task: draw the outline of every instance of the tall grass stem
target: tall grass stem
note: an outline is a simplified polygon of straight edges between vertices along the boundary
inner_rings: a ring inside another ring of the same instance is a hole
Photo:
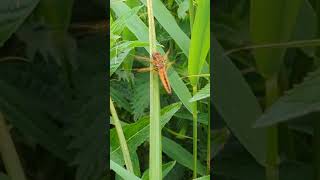
[[[196,101],[194,102],[193,103],[192,109],[193,119],[193,178],[197,178],[197,138],[197,125],[198,121],[197,110],[197,101]],[[193,94],[194,96],[197,92],[197,86],[193,87]]]
[[[126,165],[126,167],[130,172],[134,173],[133,168],[133,167],[129,151],[127,144],[122,128],[121,124],[119,119],[115,108],[112,100],[110,96],[110,110],[114,123],[117,133],[119,139],[119,143],[122,151],[124,160]]]
[[[150,141],[149,162],[149,170],[150,168],[149,175],[150,179],[153,180],[162,179],[162,147],[160,117],[160,106],[159,83],[158,76],[155,71],[150,71]],[[148,21],[149,29],[149,33],[150,55],[150,59],[152,59],[152,54],[157,51],[156,46],[156,40],[155,27],[153,11],[153,0],[147,0]],[[152,63],[150,63],[151,70],[153,67]]]
[[[269,180],[279,180],[278,159],[278,129],[277,124],[273,126],[268,128],[267,131],[267,146],[266,167],[266,179]],[[268,107],[272,105],[276,100],[279,96],[278,80],[278,76],[274,76],[266,80],[266,107]]]
[[[314,119],[314,127],[313,146],[313,157],[314,175],[314,180],[320,180],[320,123],[319,119]],[[320,1],[315,1],[316,5],[315,12],[316,10],[317,20],[317,37],[319,37],[320,35]],[[316,57],[319,57],[320,53],[320,47],[317,47],[316,52]]]

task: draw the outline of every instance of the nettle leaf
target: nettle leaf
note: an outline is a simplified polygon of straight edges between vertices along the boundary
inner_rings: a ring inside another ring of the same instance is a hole
[[[57,49],[53,46],[54,44],[53,37],[50,30],[46,27],[40,24],[29,22],[25,22],[18,31],[17,34],[18,38],[28,45],[26,47],[26,53],[27,57],[31,60],[33,60],[36,54],[38,53],[48,62],[50,58],[58,59],[59,57],[59,53]]]
[[[47,62],[50,60],[54,60],[57,64],[62,65],[62,59],[66,58],[72,63],[73,67],[77,66],[75,59],[77,49],[75,40],[67,33],[60,35],[63,37],[58,37],[62,39],[61,44],[57,44],[57,36],[55,31],[51,29],[46,25],[30,20],[23,24],[17,32],[17,37],[26,44],[26,55],[30,60],[34,60],[35,56],[38,54]]]
[[[76,180],[88,180],[86,179],[96,180],[100,178],[103,174],[107,167],[106,164],[107,149],[106,142],[107,131],[107,126],[105,122],[105,116],[106,112],[99,110],[99,113],[96,109],[95,113],[99,114],[94,120],[92,116],[86,117],[87,118],[94,122],[86,123],[86,128],[82,128],[82,134],[75,137],[73,141],[69,146],[69,148],[76,149],[78,150],[76,155],[72,164],[78,165],[76,176]],[[93,112],[92,107],[85,107],[87,112]],[[74,120],[79,120],[78,118]]]
[[[3,46],[4,42],[8,40],[11,36],[18,28],[34,9],[38,3],[40,1],[38,0],[29,0],[19,1],[5,0],[1,0],[0,5],[0,47]]]
[[[75,100],[73,101],[72,108],[69,113],[70,126],[66,130],[64,134],[73,139],[69,145],[68,148],[73,151],[75,155],[72,164],[76,166],[76,180],[96,180],[101,179],[107,169],[107,159],[108,153],[107,140],[107,130],[108,122],[106,122],[107,107],[106,106],[108,97],[106,95],[107,84],[100,83],[106,81],[105,66],[105,62],[100,60],[107,57],[105,53],[106,43],[105,44],[104,34],[98,34],[81,39],[78,44],[79,52],[77,58],[79,62],[79,68],[74,73],[74,82]]]
[[[130,103],[133,110],[134,118],[134,120],[136,120],[143,116],[145,111],[148,107],[149,103],[149,90],[150,92],[149,85],[149,78],[148,73],[144,73],[136,76],[135,81],[133,92],[131,100],[131,103]]]
[[[148,139],[149,135],[150,126],[149,121],[149,117],[143,117],[136,122],[132,124],[127,125],[123,127],[123,131],[126,138],[129,150],[132,152],[136,151],[137,147],[139,146]],[[124,163],[121,150],[116,131],[117,130],[113,129],[110,132],[110,158],[117,163],[123,165]],[[175,103],[165,107],[161,110],[161,115],[160,119],[161,123],[161,127],[165,127],[164,126],[180,108],[181,107],[181,103]]]
[[[311,73],[305,78],[304,82],[299,85],[295,86],[292,90],[289,91],[269,108],[256,122],[255,125],[257,127],[264,127],[279,123],[279,122],[283,122],[295,119],[296,118],[304,116],[314,112],[319,112],[320,110],[320,69],[315,70],[317,71]]]
[[[28,136],[32,138],[35,142],[54,154],[57,157],[61,159],[66,161],[70,159],[71,154],[64,148],[70,141],[63,136],[63,129],[57,126],[56,122],[54,122],[57,107],[51,106],[45,98],[42,90],[46,89],[48,94],[51,94],[50,89],[40,82],[30,80],[30,85],[26,88],[18,87],[18,85],[13,85],[0,79],[0,91],[1,95],[0,100],[0,108],[9,122],[23,134]],[[53,104],[57,102],[58,97],[57,99],[50,99]],[[39,87],[35,92],[30,91],[34,87]],[[62,103],[60,107],[65,107]],[[50,108],[54,113],[53,115],[51,111],[50,112]],[[30,73],[28,77],[30,78]]]
[[[110,86],[110,95],[113,100],[116,104],[117,106],[123,108],[129,112],[131,112],[132,111],[130,105],[129,101],[131,96],[132,96],[132,93],[128,87],[129,86],[125,86],[123,82],[122,84],[120,80],[119,82],[115,83],[111,83]]]
[[[132,49],[136,47],[144,47],[148,46],[149,43],[147,42],[135,41],[127,41],[123,42],[110,49],[110,59],[111,57],[110,64],[110,76],[116,71],[129,54]]]

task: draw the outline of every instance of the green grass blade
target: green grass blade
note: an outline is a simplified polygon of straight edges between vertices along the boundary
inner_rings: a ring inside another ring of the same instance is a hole
[[[216,75],[214,79],[215,90],[214,97],[215,101],[213,102],[217,110],[233,133],[255,159],[261,164],[265,164],[266,148],[266,131],[263,129],[256,129],[252,128],[252,125],[255,121],[262,113],[259,103],[248,85],[242,76],[241,72],[238,70],[228,57],[224,56],[223,49],[214,38],[213,44],[214,52],[213,71]]]
[[[195,180],[210,180],[210,175],[206,176],[205,176],[194,179]]]
[[[299,12],[300,7],[302,0],[270,0],[266,1],[262,0],[251,0],[251,4],[250,9],[251,13],[250,18],[250,28],[251,32],[252,40],[254,44],[264,43],[268,43],[283,42],[288,41],[291,37],[296,20]],[[254,55],[256,60],[257,67],[260,73],[265,77],[269,77],[273,76],[280,71],[280,68],[283,62],[283,57],[286,49],[260,49],[254,51]]]
[[[135,151],[137,148],[139,146],[149,138],[150,125],[149,122],[149,117],[142,117],[142,118],[137,121],[137,122],[130,124],[127,125],[123,127],[123,131],[127,141],[128,146],[130,150],[131,151]],[[110,156],[111,160],[112,160],[119,164],[124,164],[124,160],[123,159],[119,142],[117,138],[117,136],[116,132],[113,128],[110,132],[110,139],[113,141],[110,141]],[[161,117],[160,119],[161,127],[165,127],[164,126],[180,108],[181,107],[181,103],[177,103],[164,107],[161,111]]]
[[[154,15],[155,17],[158,21],[165,29],[168,33],[175,41],[185,55],[188,55],[189,50],[189,46],[190,40],[188,37],[182,30],[178,25],[175,19],[171,14],[170,12],[160,0],[153,0],[155,9],[154,10]],[[140,1],[146,5],[146,0],[140,0]]]
[[[320,69],[319,69],[309,74],[301,84],[297,85],[292,89],[288,91],[285,95],[281,97],[271,106],[267,110],[263,115],[259,117],[255,124],[255,127],[268,127],[276,124],[285,122],[289,122],[308,115],[319,112],[320,96],[319,94],[320,90]]]
[[[136,180],[142,180],[136,176],[132,173],[127,170],[118,164],[111,160],[110,161],[110,169],[111,169],[117,173],[115,174],[117,174],[123,178],[125,179]]]
[[[189,101],[190,102],[198,101],[204,99],[208,97],[210,97],[210,83],[207,84],[207,85],[200,90],[199,91],[199,92],[194,95]]]
[[[117,133],[120,144],[121,149],[125,163],[127,168],[130,172],[134,173],[133,168],[133,167],[129,151],[127,143],[123,133],[122,127],[113,103],[111,97],[110,99],[110,112],[111,112]]]
[[[191,84],[194,88],[197,84],[199,77],[193,75],[197,75],[201,74],[210,46],[210,1],[208,0],[204,0],[198,2],[197,12],[196,12],[194,24],[192,29],[191,40],[188,58],[189,56],[188,65],[188,73]]]
[[[192,154],[180,145],[178,144],[174,141],[170,139],[163,136],[162,138],[163,148],[163,152],[167,155],[174,160],[175,160],[180,164],[192,170],[193,170],[193,161]],[[197,163],[197,172],[201,175],[205,175],[206,173],[206,169],[198,160]]]
[[[162,178],[164,178],[172,169],[175,166],[176,162],[177,161],[172,161],[168,163],[162,165]],[[143,180],[147,180],[151,179],[149,177],[149,169],[147,169],[144,173],[141,179]]]

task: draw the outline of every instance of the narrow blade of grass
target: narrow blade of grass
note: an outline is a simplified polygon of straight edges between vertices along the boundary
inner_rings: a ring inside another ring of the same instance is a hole
[[[125,169],[123,167],[111,160],[110,161],[110,169],[111,169],[117,173],[115,174],[117,174],[123,178],[125,179],[136,180],[142,180],[136,176],[132,173]]]

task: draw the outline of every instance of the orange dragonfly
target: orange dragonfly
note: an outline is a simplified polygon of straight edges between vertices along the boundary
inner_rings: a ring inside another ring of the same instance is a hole
[[[162,83],[164,88],[169,95],[173,94],[172,93],[171,87],[169,81],[167,73],[167,62],[169,51],[169,49],[164,56],[163,54],[162,56],[159,52],[153,52],[152,56],[152,60],[151,62],[149,58],[138,56],[134,56],[138,59],[140,59],[148,61],[153,64],[154,68],[153,70],[157,71],[160,79]],[[136,70],[140,72],[146,71],[150,71],[150,68],[143,68],[141,69]]]

